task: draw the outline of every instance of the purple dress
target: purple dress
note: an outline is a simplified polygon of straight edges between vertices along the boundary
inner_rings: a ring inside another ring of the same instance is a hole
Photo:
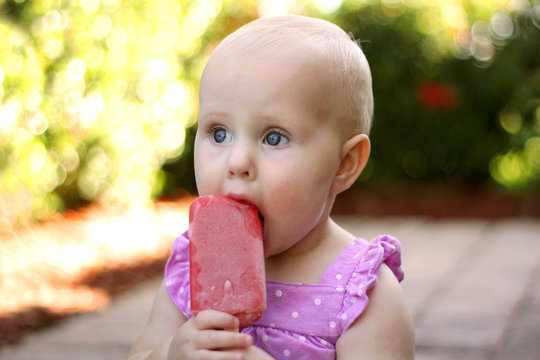
[[[327,269],[318,284],[295,284],[266,281],[267,297],[267,308],[261,319],[240,331],[252,335],[255,345],[264,350],[276,359],[336,359],[335,344],[339,338],[363,312],[368,302],[366,292],[376,284],[380,267],[384,260],[399,281],[403,280],[403,273],[401,269],[401,246],[395,238],[387,235],[380,235],[370,242],[363,239],[357,239],[347,246]],[[188,319],[193,317],[190,310],[189,257],[188,237],[187,232],[176,239],[172,247],[172,252],[165,269],[165,282],[171,299]]]

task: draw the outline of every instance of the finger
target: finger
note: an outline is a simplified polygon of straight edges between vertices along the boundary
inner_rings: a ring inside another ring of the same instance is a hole
[[[232,315],[226,313],[213,310],[206,310],[197,314],[194,319],[194,325],[197,329],[201,330],[210,329],[235,329],[239,328],[239,320]]]
[[[201,336],[198,336],[196,340],[196,348],[203,349],[210,349],[214,350],[223,349],[242,349],[249,348],[253,344],[253,340],[251,336],[247,334],[228,332],[230,331],[216,330],[206,330],[201,333]]]

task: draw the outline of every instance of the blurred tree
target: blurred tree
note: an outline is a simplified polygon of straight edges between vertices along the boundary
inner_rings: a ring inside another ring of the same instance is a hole
[[[490,2],[446,2],[438,9],[436,4],[414,7],[406,3],[427,4],[421,1],[383,1],[356,8],[357,1],[346,2],[332,19],[353,34],[360,42],[371,64],[375,99],[375,121],[372,138],[374,144],[371,162],[361,180],[373,186],[397,185],[406,181],[485,185],[494,180],[507,188],[538,187],[540,178],[538,163],[538,137],[540,130],[538,119],[540,100],[540,4],[522,1],[499,8]]]
[[[197,91],[200,74],[209,54],[224,36],[257,16],[288,12],[321,17],[335,22],[358,38],[372,66],[376,104],[372,157],[361,179],[368,186],[395,186],[406,181],[488,184],[495,182],[504,188],[537,188],[540,183],[540,4],[539,0],[448,0],[435,2],[422,0],[165,0],[159,1],[133,0],[126,4],[119,0],[0,0],[0,229],[90,201],[109,203],[142,203],[180,187],[194,192],[192,149],[197,117]]]
[[[0,227],[34,218],[88,201],[131,203],[145,202],[162,192],[167,180],[161,167],[167,162],[181,157],[186,136],[185,129],[196,123],[196,86],[204,58],[203,34],[220,10],[221,1],[130,1],[126,7],[119,0],[49,1],[0,1],[0,154],[0,218],[4,220]]]

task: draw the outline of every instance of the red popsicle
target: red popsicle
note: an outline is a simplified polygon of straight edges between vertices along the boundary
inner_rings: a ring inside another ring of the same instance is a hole
[[[195,200],[190,207],[190,221],[189,232],[191,304],[191,310],[194,315],[203,310],[210,309],[222,311],[236,316],[240,321],[240,327],[244,327],[259,319],[266,307],[266,296],[262,230],[257,208],[249,203],[237,201],[227,196],[204,196]]]

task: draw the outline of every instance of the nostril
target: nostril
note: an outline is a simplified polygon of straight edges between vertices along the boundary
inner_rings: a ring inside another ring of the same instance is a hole
[[[251,178],[251,172],[248,170],[243,170],[237,171],[234,169],[229,169],[228,172],[228,176],[231,177],[250,178]]]
[[[246,154],[241,155],[236,154],[237,156],[231,156],[228,161],[226,171],[227,169],[227,175],[230,179],[234,177],[244,179],[253,179],[255,175],[255,164],[251,156],[247,156]]]

